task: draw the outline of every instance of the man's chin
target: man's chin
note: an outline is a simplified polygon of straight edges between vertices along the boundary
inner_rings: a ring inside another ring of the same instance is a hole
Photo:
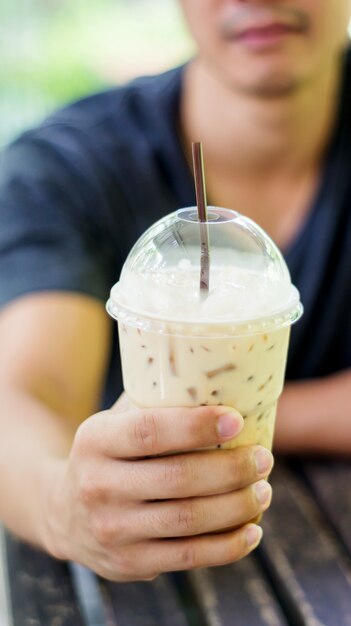
[[[232,81],[232,88],[237,92],[250,97],[262,99],[273,99],[289,97],[290,96],[297,92],[300,86],[300,82],[294,78],[285,76],[283,77],[265,78],[264,80],[248,81]]]

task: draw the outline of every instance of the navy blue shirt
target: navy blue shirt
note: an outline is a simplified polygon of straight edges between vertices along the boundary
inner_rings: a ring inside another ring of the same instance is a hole
[[[177,68],[159,76],[140,78],[126,85],[81,100],[57,112],[37,128],[26,132],[7,149],[3,159],[0,183],[0,305],[27,293],[50,290],[61,290],[88,294],[105,302],[112,284],[118,280],[122,264],[132,245],[147,227],[169,212],[195,203],[193,179],[177,134],[183,68]],[[286,376],[293,379],[320,376],[351,366],[351,58],[347,55],[339,110],[333,134],[324,159],[320,185],[304,225],[289,248],[284,251],[293,281],[300,291],[305,310],[303,318],[293,328]],[[118,349],[115,335],[103,404],[109,406],[122,389]]]

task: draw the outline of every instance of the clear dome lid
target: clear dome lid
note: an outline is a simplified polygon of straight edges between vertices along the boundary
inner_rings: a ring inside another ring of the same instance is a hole
[[[113,286],[107,308],[111,316],[127,323],[144,326],[150,324],[155,331],[167,332],[167,322],[191,324],[200,328],[203,324],[212,325],[218,330],[220,326],[227,325],[238,327],[244,332],[280,327],[297,321],[302,312],[298,291],[292,284],[287,266],[279,249],[264,231],[252,220],[232,210],[210,206],[208,210],[207,221],[203,223],[207,231],[210,249],[209,287],[207,292],[200,288],[200,224],[196,207],[184,208],[166,216],[149,228],[140,238],[129,253],[122,270],[119,282]]]

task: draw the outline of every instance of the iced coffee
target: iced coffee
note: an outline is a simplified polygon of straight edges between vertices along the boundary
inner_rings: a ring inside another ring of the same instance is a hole
[[[257,443],[271,449],[277,401],[282,390],[291,324],[301,316],[301,306],[297,290],[291,283],[287,268],[280,252],[266,234],[253,222],[233,211],[210,207],[208,221],[211,246],[211,266],[209,290],[205,297],[199,290],[199,240],[197,216],[195,209],[183,209],[163,219],[146,232],[132,250],[124,266],[120,281],[112,288],[107,310],[118,320],[124,387],[132,403],[140,407],[223,405],[235,407],[243,416],[245,423],[242,433],[223,447]]]

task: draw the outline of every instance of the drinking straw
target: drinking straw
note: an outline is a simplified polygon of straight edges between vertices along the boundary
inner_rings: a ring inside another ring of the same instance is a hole
[[[206,191],[204,169],[202,142],[192,142],[192,153],[194,173],[197,206],[200,225],[200,246],[201,250],[200,255],[200,293],[205,296],[209,290],[210,251],[208,227]]]

